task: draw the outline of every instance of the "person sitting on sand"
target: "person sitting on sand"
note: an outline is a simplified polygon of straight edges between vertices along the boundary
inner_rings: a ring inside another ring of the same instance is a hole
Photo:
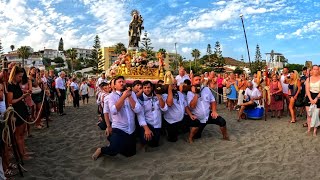
[[[241,116],[243,113],[245,109],[253,109],[257,107],[259,103],[259,99],[260,101],[262,99],[262,95],[258,88],[254,87],[252,81],[248,81],[247,83],[247,87],[245,91],[244,98],[245,99],[243,103],[240,106],[239,104],[240,108],[238,115],[238,117],[237,121],[240,121]]]
[[[196,90],[196,86],[200,86],[201,78],[199,75],[195,75],[193,79],[193,85],[191,89],[187,94],[187,101],[190,109],[193,115],[188,121],[189,126],[191,127],[189,137],[188,139],[189,143],[192,143],[194,138],[201,138],[202,132],[207,124],[214,124],[219,125],[224,139],[229,140],[227,133],[226,123],[225,119],[220,116],[219,115],[216,110],[216,103],[215,99],[213,95],[208,87],[203,87],[198,94]]]
[[[151,147],[155,147],[159,146],[160,134],[161,129],[162,125],[162,112],[166,112],[168,108],[166,103],[163,99],[161,95],[162,94],[155,94],[153,91],[153,84],[149,81],[144,81],[142,84],[143,89],[143,93],[141,97],[140,95],[139,101],[142,107],[142,111],[141,112],[137,114],[138,120],[141,127],[140,134],[140,139],[142,147],[143,148],[147,145]]]
[[[135,126],[134,115],[141,112],[141,106],[136,97],[135,93],[132,93],[132,91],[124,88],[125,86],[125,81],[123,76],[118,76],[114,81],[115,92],[111,93],[108,99],[108,104],[113,123],[112,121],[111,129],[108,123],[107,132],[108,135],[112,134],[110,138],[110,145],[105,147],[98,148],[92,156],[95,161],[99,156],[103,155],[107,155],[114,156],[120,153],[121,154],[127,157],[132,156],[136,154],[136,144],[134,132],[136,127]]]

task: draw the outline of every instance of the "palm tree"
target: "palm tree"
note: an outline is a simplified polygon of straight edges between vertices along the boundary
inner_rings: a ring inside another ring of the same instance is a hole
[[[120,42],[118,43],[114,46],[115,48],[114,52],[116,52],[114,53],[118,55],[121,54],[122,51],[125,51],[126,53],[127,50],[124,44]]]
[[[73,64],[77,56],[77,53],[75,49],[71,48],[72,49],[68,49],[66,52],[66,57],[69,58],[70,58],[70,59],[71,63],[70,61],[71,67],[71,73],[73,73]]]
[[[195,63],[195,67],[197,67],[196,61],[200,56],[201,54],[199,50],[197,49],[193,49],[191,54],[194,59]]]
[[[12,51],[16,48],[15,47],[14,45],[11,45],[10,48]]]
[[[18,57],[22,59],[22,66],[24,69],[25,61],[24,63],[25,59],[28,59],[31,54],[30,51],[29,47],[25,46],[20,46],[22,47],[18,48]]]

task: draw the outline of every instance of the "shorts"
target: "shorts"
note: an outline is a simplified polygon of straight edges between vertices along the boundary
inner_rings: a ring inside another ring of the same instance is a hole
[[[86,99],[85,98],[89,99],[89,95],[87,94],[83,95],[82,94],[82,99]]]

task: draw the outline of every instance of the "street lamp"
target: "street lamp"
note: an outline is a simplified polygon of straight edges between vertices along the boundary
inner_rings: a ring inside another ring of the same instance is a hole
[[[245,28],[243,18],[243,14],[240,14],[240,16],[243,28],[245,38],[247,50],[249,63],[250,72],[252,70],[251,67],[250,53],[249,50],[247,38]]]
[[[176,73],[178,69],[177,56],[177,48],[176,47],[177,43],[175,43],[175,63],[176,67],[175,71]]]

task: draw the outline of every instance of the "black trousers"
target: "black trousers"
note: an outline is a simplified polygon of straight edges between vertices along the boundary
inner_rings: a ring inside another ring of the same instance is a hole
[[[62,114],[64,112],[63,109],[64,102],[66,97],[66,91],[62,89],[59,89],[60,94],[60,98],[59,96],[58,99],[59,113]]]
[[[74,91],[73,100],[73,106],[75,107],[79,107],[79,91],[77,90]]]
[[[184,120],[183,118],[183,120],[175,123],[171,124],[166,121],[164,121],[164,126],[167,132],[167,140],[170,142],[175,142],[179,139],[178,138],[179,133],[183,133],[185,132],[186,124]]]
[[[128,134],[125,132],[119,129],[115,128],[112,129],[112,134],[110,137],[109,142],[110,140],[110,145],[106,147],[102,147],[101,149],[101,153],[105,155],[116,156],[114,155],[121,154],[125,156],[128,157],[132,156],[136,154],[136,147],[135,134]]]
[[[150,130],[152,131],[153,135],[151,140],[149,141],[146,140],[144,136],[145,132],[143,127],[140,127],[140,140],[141,144],[150,146],[151,147],[158,147],[159,145],[161,133],[161,128],[155,128],[152,126],[148,124],[147,124]]]
[[[219,125],[221,127],[226,127],[226,123],[225,119],[220,116],[219,116],[215,119],[212,118],[210,114],[208,121],[205,123],[200,123],[198,131],[194,137],[194,138],[198,139],[196,138],[201,138],[202,133],[207,124],[212,124]]]
[[[218,89],[218,93],[220,93],[216,96],[218,96],[218,103],[221,104],[222,100],[223,97],[221,96],[223,93],[223,87],[219,88]],[[220,95],[219,96],[219,94],[220,94]]]

